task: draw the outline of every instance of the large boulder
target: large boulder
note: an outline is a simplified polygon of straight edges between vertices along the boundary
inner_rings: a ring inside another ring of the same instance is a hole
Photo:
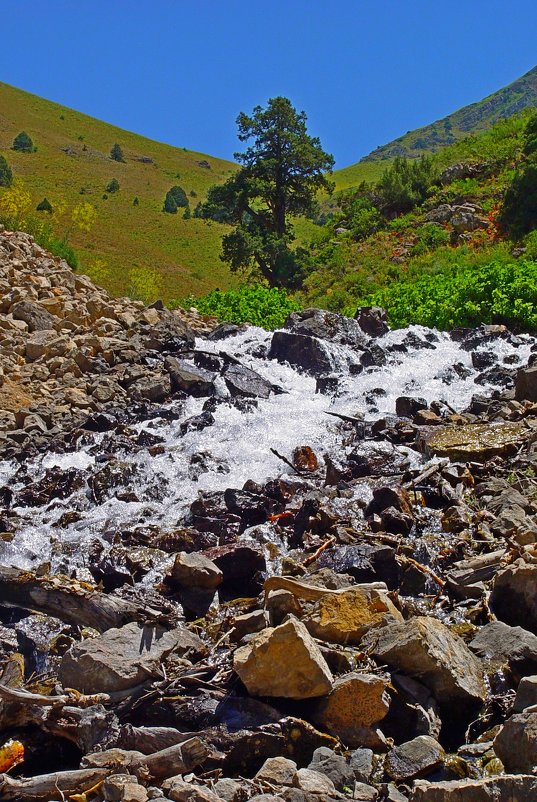
[[[367,588],[352,587],[342,592],[325,594],[315,602],[311,611],[302,619],[309,632],[318,639],[331,642],[358,645],[368,631],[395,621],[402,622],[402,615],[392,603],[386,592]]]
[[[390,778],[398,782],[426,776],[442,765],[445,755],[444,748],[433,738],[426,735],[421,735],[411,740],[394,747],[387,755],[385,765],[386,771]]]
[[[368,340],[357,321],[334,312],[313,308],[310,308],[291,313],[287,319],[284,328],[294,333],[311,336],[337,344],[344,345],[361,351],[367,346]]]
[[[234,668],[250,694],[255,695],[303,699],[327,695],[332,688],[333,678],[329,668],[318,647],[301,622],[294,618],[275,628],[268,628],[253,637],[248,644],[236,650],[234,657]]]
[[[368,634],[362,643],[362,647],[369,648],[375,658],[411,676],[417,677],[424,685],[430,689],[439,703],[445,705],[472,705],[483,701],[486,697],[486,689],[483,677],[483,669],[479,660],[468,648],[463,640],[452,632],[441,622],[433,618],[417,616],[405,622],[389,624]]]
[[[214,375],[202,368],[195,367],[182,360],[177,359],[174,357],[166,357],[164,365],[170,376],[173,389],[181,391],[195,397],[201,397],[213,395],[215,391],[214,380]]]
[[[171,573],[171,579],[173,583],[181,586],[208,589],[215,589],[223,582],[223,572],[216,566],[214,562],[203,555],[198,553],[192,553],[180,552],[176,555],[175,560]]]
[[[378,746],[379,738],[371,729],[387,715],[390,701],[387,691],[388,682],[381,677],[370,674],[351,673],[338,678],[328,696],[318,702],[312,714],[315,722],[325,731],[338,738],[347,746],[351,748],[374,745]]]
[[[360,327],[364,332],[372,337],[378,337],[383,335],[389,331],[389,327],[387,321],[387,314],[385,309],[378,307],[359,307],[355,314],[355,319],[358,323]]]
[[[231,396],[258,397],[264,399],[268,398],[273,388],[272,384],[254,371],[242,365],[236,364],[231,364],[224,370],[223,377]]]
[[[108,630],[98,637],[87,639],[71,647],[62,658],[59,670],[59,677],[64,687],[71,687],[84,693],[113,692],[129,688],[151,677],[159,677],[161,673],[161,663],[172,652],[180,656],[200,657],[206,653],[206,648],[200,639],[183,626],[169,631],[160,626],[130,623],[120,628]]]
[[[273,335],[268,356],[282,363],[287,363],[314,375],[322,375],[331,372],[333,367],[331,356],[322,341],[314,337],[285,331],[276,331]]]

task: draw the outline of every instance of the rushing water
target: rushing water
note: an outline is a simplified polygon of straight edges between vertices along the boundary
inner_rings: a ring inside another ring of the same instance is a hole
[[[200,341],[197,345],[205,351],[225,351],[284,390],[244,412],[228,402],[216,405],[214,424],[200,431],[179,432],[182,420],[201,413],[205,398],[173,402],[167,406],[178,413],[177,421],[159,419],[137,423],[134,428],[147,431],[164,438],[164,452],[152,457],[146,448],[134,454],[118,452],[115,457],[132,468],[132,486],[120,489],[134,491],[139,500],[119,500],[114,496],[99,504],[92,500],[86,481],[69,499],[55,500],[41,507],[15,508],[21,522],[12,542],[0,542],[0,564],[30,568],[52,558],[53,568],[66,570],[65,558],[55,546],[59,541],[74,553],[70,565],[84,563],[85,546],[97,537],[109,540],[122,527],[151,523],[167,531],[179,525],[199,491],[241,487],[248,478],[260,482],[290,472],[271,451],[271,447],[289,458],[297,445],[309,445],[319,456],[342,448],[337,419],[325,412],[338,412],[349,415],[363,414],[369,420],[395,412],[395,398],[405,395],[445,401],[458,411],[466,407],[474,394],[490,391],[493,387],[474,383],[478,372],[472,366],[471,354],[447,335],[418,327],[392,332],[377,340],[389,357],[386,366],[368,368],[354,376],[348,365],[356,364],[356,355],[341,346],[329,346],[335,373],[340,377],[336,396],[317,394],[315,378],[259,355],[270,343],[271,334],[255,327],[221,342]],[[39,480],[50,467],[80,469],[86,478],[104,466],[99,460],[99,445],[107,435],[95,434],[92,443],[70,453],[47,453],[24,466],[31,479]],[[494,352],[500,365],[506,360],[511,367],[526,364],[533,339],[526,338],[518,348],[499,338],[482,349]],[[410,348],[406,354],[394,349],[409,335],[434,342],[434,349]],[[17,464],[0,463],[0,482],[17,491]],[[81,516],[80,520],[60,528],[53,526],[64,513],[75,509]],[[218,391],[223,398],[229,395],[223,380],[218,379]],[[462,365],[466,370],[452,371],[455,364]],[[419,457],[408,450],[415,462]]]

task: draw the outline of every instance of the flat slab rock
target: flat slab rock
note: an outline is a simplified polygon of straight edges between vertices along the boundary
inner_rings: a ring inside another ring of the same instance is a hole
[[[303,699],[327,695],[332,688],[333,677],[327,664],[318,647],[303,624],[294,618],[275,628],[268,628],[257,635],[246,645],[236,650],[234,657],[234,668],[250,694],[254,695]]]
[[[403,623],[390,624],[367,635],[361,647],[370,648],[374,657],[411,676],[419,677],[420,681],[431,690],[438,702],[442,704],[450,704],[456,701],[469,704],[480,702],[486,698],[486,690],[483,677],[483,668],[479,660],[468,648],[462,639],[454,634],[438,620],[428,617],[417,616]]]
[[[130,623],[120,628],[110,629],[98,637],[87,639],[71,647],[64,655],[59,670],[59,678],[64,687],[70,687],[85,693],[112,692],[129,688],[149,678],[160,676],[160,663],[172,652],[180,656],[200,657],[205,654],[206,648],[198,637],[182,626],[169,631],[160,626],[144,625],[136,623]]]
[[[459,426],[455,425],[436,426],[422,432],[418,439],[418,447],[429,456],[449,457],[452,461],[470,461],[483,462],[495,456],[513,456],[528,438],[528,429],[520,423],[512,423],[476,424]]]
[[[537,798],[537,777],[528,775],[506,775],[479,780],[470,779],[432,783],[422,780],[415,781],[413,793],[410,798],[410,802],[528,802]]]

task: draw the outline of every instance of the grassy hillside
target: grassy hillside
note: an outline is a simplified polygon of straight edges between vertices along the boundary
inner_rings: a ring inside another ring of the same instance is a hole
[[[370,168],[396,156],[417,157],[425,153],[433,153],[468,136],[488,129],[502,119],[510,117],[529,107],[537,107],[537,66],[517,80],[480,101],[465,107],[431,124],[409,132],[387,144],[379,147],[359,162],[339,172],[338,181],[351,185],[354,176],[360,177],[367,174],[366,166]]]
[[[91,203],[97,211],[97,219],[89,233],[73,230],[70,239],[80,258],[82,270],[95,275],[113,294],[125,294],[142,267],[156,293],[165,299],[203,293],[216,287],[233,286],[237,281],[218,257],[222,226],[193,218],[184,221],[182,208],[176,215],[162,212],[163,200],[168,189],[177,184],[184,188],[193,210],[199,200],[203,200],[209,186],[222,181],[236,168],[233,163],[147,139],[0,82],[0,152],[6,157],[15,177],[23,180],[36,205],[45,195],[54,207],[63,202],[68,206],[58,234],[62,235],[69,226],[68,211],[83,200]],[[10,149],[14,138],[22,129],[29,134],[37,148],[36,153],[19,153]],[[116,162],[108,157],[115,142],[120,143],[126,163]],[[103,199],[106,187],[114,177],[120,183],[120,190]],[[139,206],[132,205],[135,197],[139,199]]]

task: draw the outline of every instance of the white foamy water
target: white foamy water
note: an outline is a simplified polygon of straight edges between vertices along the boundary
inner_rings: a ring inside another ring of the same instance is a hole
[[[491,387],[477,385],[470,354],[444,334],[435,332],[434,350],[411,348],[408,353],[390,352],[386,366],[368,368],[358,375],[351,375],[345,365],[356,362],[356,355],[341,346],[329,346],[340,385],[335,397],[315,393],[316,379],[290,367],[252,355],[263,346],[270,346],[271,333],[251,327],[245,332],[221,342],[198,341],[198,347],[206,351],[224,351],[286,391],[259,401],[257,407],[246,413],[227,403],[219,404],[214,412],[214,425],[181,436],[180,425],[187,418],[200,413],[206,399],[192,399],[167,405],[181,414],[177,421],[146,421],[135,426],[164,438],[164,453],[152,457],[146,449],[134,454],[115,453],[116,458],[134,470],[130,485],[118,487],[119,492],[133,491],[140,501],[121,501],[114,497],[99,505],[92,500],[87,482],[68,499],[51,501],[47,506],[15,509],[22,520],[12,542],[0,542],[0,564],[29,568],[51,558],[54,568],[65,570],[73,564],[84,564],[86,545],[97,537],[109,542],[115,533],[126,527],[152,524],[167,532],[180,524],[199,491],[241,487],[248,478],[260,483],[291,471],[271,452],[271,448],[290,458],[296,445],[309,445],[320,458],[325,451],[336,455],[343,448],[337,420],[325,412],[338,412],[349,415],[364,414],[367,420],[395,412],[395,398],[405,395],[445,401],[458,411],[467,406],[473,395],[489,391]],[[66,454],[48,454],[25,466],[32,479],[38,480],[52,467],[83,470],[85,479],[107,464],[96,464],[97,449],[87,446]],[[516,355],[515,366],[526,364],[533,339],[528,337],[518,349],[499,339],[482,348],[495,352],[499,363]],[[0,482],[17,491],[16,466],[0,462]],[[409,333],[408,329],[389,333],[376,341],[384,350],[401,343]],[[64,513],[75,510],[81,519],[61,528],[53,526]],[[443,379],[457,362],[470,372],[464,379],[455,374],[449,385]],[[410,331],[422,340],[432,334],[429,330],[413,326]],[[228,396],[223,380],[217,381],[221,396]],[[193,461],[198,464],[205,461],[205,472],[194,471]],[[371,444],[355,443],[354,450],[371,448]],[[104,436],[95,434],[93,446],[98,445]],[[420,457],[403,448],[416,463]],[[66,545],[73,557],[64,556]]]

